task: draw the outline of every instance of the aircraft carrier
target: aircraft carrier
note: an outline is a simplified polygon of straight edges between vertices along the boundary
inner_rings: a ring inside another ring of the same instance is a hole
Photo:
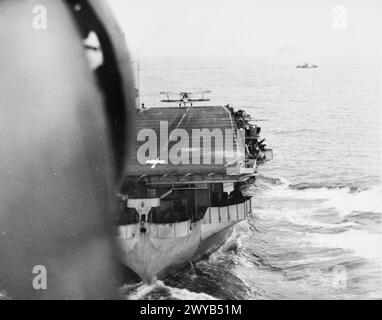
[[[242,110],[236,111],[228,105],[224,106],[194,106],[195,102],[210,101],[203,96],[199,99],[191,99],[191,93],[182,92],[179,99],[172,100],[168,97],[161,102],[178,102],[179,106],[156,107],[137,111],[136,128],[137,141],[133,147],[127,168],[127,173],[120,192],[120,208],[117,219],[118,231],[118,242],[122,251],[122,262],[146,282],[150,283],[177,271],[191,263],[195,263],[221,246],[230,235],[235,224],[246,219],[252,212],[251,195],[245,193],[245,189],[254,182],[258,165],[272,159],[272,150],[265,147],[264,140],[260,140],[260,128],[255,125],[252,118]]]

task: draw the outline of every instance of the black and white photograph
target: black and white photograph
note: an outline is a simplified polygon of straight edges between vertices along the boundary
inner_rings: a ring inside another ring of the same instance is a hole
[[[76,0],[0,0],[0,301],[0,306],[8,300],[123,300],[128,308],[133,299],[136,318],[224,316],[249,318],[254,307],[243,304],[256,300],[382,300],[382,2],[378,0]]]

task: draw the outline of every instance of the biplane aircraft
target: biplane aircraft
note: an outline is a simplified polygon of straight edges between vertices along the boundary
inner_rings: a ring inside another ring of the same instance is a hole
[[[178,93],[179,92],[160,92],[161,95],[166,95],[167,99],[160,100],[162,101],[160,102],[179,103],[179,107],[183,104],[185,106],[188,104],[193,105],[193,102],[203,102],[210,101],[210,99],[204,97],[205,94],[211,93],[211,91],[209,90],[203,90],[199,91],[193,91],[195,92],[186,91]],[[201,98],[196,99],[192,98],[192,94],[201,95]],[[171,94],[172,95],[179,95],[179,99],[170,99]]]

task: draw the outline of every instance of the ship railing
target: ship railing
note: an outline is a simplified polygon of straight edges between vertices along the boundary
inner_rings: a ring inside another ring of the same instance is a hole
[[[190,235],[192,231],[192,220],[187,220],[187,221],[171,223],[164,223],[160,224],[152,223],[147,223],[147,233],[152,237],[163,239],[170,239],[186,237]],[[140,224],[132,224],[128,225],[118,226],[118,231],[117,238],[121,240],[127,240],[136,238],[140,233]]]
[[[246,219],[248,215],[252,214],[252,205],[250,199],[247,199],[242,202],[226,206],[210,207],[207,209],[205,215],[203,219],[203,224],[219,223],[223,222],[238,221]]]

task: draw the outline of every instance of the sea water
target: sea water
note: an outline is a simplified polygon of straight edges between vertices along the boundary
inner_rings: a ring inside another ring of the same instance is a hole
[[[380,176],[381,164],[381,68],[376,58],[363,56],[315,56],[310,62],[319,66],[315,69],[295,69],[296,65],[305,62],[306,57],[270,55],[238,57],[218,56],[147,57],[141,59],[141,101],[146,107],[159,106],[160,91],[175,91],[205,89],[211,89],[211,105],[224,105],[228,103],[236,109],[243,109],[259,121],[265,141],[274,151],[274,160],[260,167],[257,182],[249,188],[253,196],[253,216],[236,226],[231,237],[217,252],[195,265],[150,286],[139,283],[128,283],[120,289],[127,299],[351,299],[382,298],[382,233],[381,229],[382,193]]]

